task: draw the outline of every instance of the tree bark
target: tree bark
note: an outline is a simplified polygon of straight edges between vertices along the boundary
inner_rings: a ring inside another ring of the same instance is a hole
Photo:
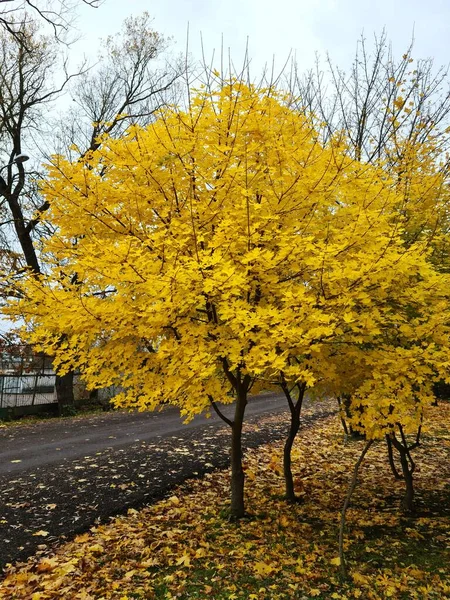
[[[400,459],[402,468],[403,476],[405,483],[405,493],[402,502],[402,510],[407,513],[414,513],[414,492],[413,471],[409,467],[408,459],[406,450],[402,448],[400,452]]]
[[[390,439],[393,445],[399,453],[402,470],[403,478],[405,482],[405,493],[401,503],[402,510],[406,513],[410,514],[414,512],[415,508],[414,503],[414,485],[413,474],[415,469],[415,465],[410,454],[410,448],[409,448],[401,426],[399,425],[400,432],[402,436],[402,441],[396,438],[394,433],[391,434]],[[411,445],[411,449],[417,446],[419,442],[417,440],[416,444]]]
[[[402,479],[402,477],[397,470],[394,460],[392,447],[392,443],[391,439],[388,434],[387,436],[386,434],[386,440],[388,451],[388,458],[392,473],[393,473],[394,477],[398,480]]]
[[[25,219],[18,199],[23,187],[23,183],[21,179],[21,184],[18,190],[13,193],[3,193],[8,203],[13,218],[14,228],[22,250],[27,266],[37,275],[41,273],[40,267],[31,235],[31,233],[27,231],[25,224]],[[23,167],[20,168],[19,174],[23,172]]]
[[[245,517],[244,487],[245,476],[242,464],[242,430],[245,411],[247,403],[247,390],[242,384],[238,386],[234,420],[232,426],[231,461],[231,500],[230,519],[235,520]]]
[[[285,442],[284,448],[283,467],[285,483],[285,496],[287,501],[294,504],[298,499],[295,494],[292,470],[292,457],[291,455],[293,444],[300,427],[300,417],[302,404],[306,385],[302,384],[298,386],[298,393],[299,395],[296,403],[293,402],[291,395],[286,383],[282,383],[282,388],[288,401],[291,415],[290,426],[287,438]]]
[[[283,466],[285,482],[285,496],[287,501],[293,503],[297,500],[294,489],[294,484],[292,470],[291,466],[292,462],[291,453],[292,447],[300,426],[300,418],[291,414],[291,420],[290,429],[284,447],[284,459]]]
[[[369,440],[364,447],[358,460],[354,468],[353,474],[348,487],[347,493],[341,513],[339,533],[339,547],[340,569],[341,575],[343,579],[347,579],[347,573],[344,550],[344,534],[346,519],[346,513],[350,503],[351,497],[357,484],[359,469],[363,461],[366,454],[373,443],[373,440]]]
[[[74,400],[73,385],[74,375],[73,371],[71,371],[61,376],[56,374],[55,381],[55,387],[58,404],[59,415],[62,416],[67,415],[72,409],[68,407],[74,407]]]

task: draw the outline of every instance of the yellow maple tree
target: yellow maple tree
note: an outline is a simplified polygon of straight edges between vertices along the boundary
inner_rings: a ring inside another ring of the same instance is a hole
[[[99,149],[74,164],[55,156],[42,191],[51,207],[45,215],[57,231],[45,244],[49,267],[47,274],[29,277],[23,284],[23,298],[9,309],[9,314],[26,316],[26,338],[53,356],[58,370],[79,369],[90,388],[118,385],[124,390],[115,399],[115,405],[143,410],[156,408],[163,400],[178,406],[187,418],[213,407],[231,427],[232,517],[244,515],[244,474],[242,466],[241,436],[248,393],[281,384],[312,386],[337,364],[329,348],[343,341],[358,352],[380,335],[380,327],[397,327],[400,317],[388,318],[394,301],[406,307],[408,286],[426,276],[438,278],[427,261],[427,241],[417,240],[405,247],[402,216],[397,209],[402,195],[384,167],[352,161],[339,134],[322,146],[309,118],[290,109],[286,97],[270,89],[259,89],[232,79],[219,87],[198,89],[187,108],[165,107],[148,128],[131,127],[121,139],[104,138]],[[358,392],[376,412],[384,400],[367,387]],[[235,403],[234,419],[227,419],[216,403]],[[399,354],[396,366],[409,360]]]

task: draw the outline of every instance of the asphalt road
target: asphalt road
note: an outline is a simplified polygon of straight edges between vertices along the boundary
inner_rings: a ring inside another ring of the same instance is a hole
[[[106,413],[88,418],[78,418],[55,421],[51,420],[34,425],[0,430],[0,476],[8,474],[18,474],[34,468],[43,468],[96,453],[106,449],[117,449],[138,442],[149,442],[157,438],[176,435],[205,425],[218,424],[225,425],[213,410],[209,419],[201,415],[184,425],[177,408],[167,407],[162,412],[125,413]],[[284,412],[287,408],[284,396],[271,393],[250,398],[246,411],[246,418],[259,415]],[[233,414],[233,405],[221,406],[222,412],[230,418]]]
[[[176,409],[167,408],[159,413],[106,413],[80,418],[57,420],[0,429],[0,569],[8,563],[24,559],[35,553],[48,553],[53,545],[87,530],[96,523],[107,520],[111,517],[156,501],[170,493],[175,486],[192,477],[199,477],[214,469],[227,467],[229,463],[230,428],[213,413],[210,419],[201,416],[184,425]],[[289,421],[284,398],[273,393],[249,399],[243,436],[244,449],[285,438]],[[335,406],[329,401],[315,405],[306,404],[302,420],[305,427],[333,411]],[[228,416],[232,416],[233,406],[223,408]]]

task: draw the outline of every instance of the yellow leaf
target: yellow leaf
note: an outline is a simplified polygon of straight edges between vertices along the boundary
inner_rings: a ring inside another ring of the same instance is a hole
[[[207,553],[206,549],[201,547],[196,550],[195,557],[197,558],[201,558],[207,555]]]
[[[134,569],[129,571],[124,575],[124,577],[126,580],[130,580],[136,572],[136,570]]]
[[[178,566],[184,566],[189,567],[190,565],[190,556],[186,553],[181,556],[181,557],[177,559],[176,564]]]
[[[274,570],[273,566],[264,562],[260,561],[254,563],[253,567],[253,571],[257,574],[261,576],[266,576],[272,573]]]
[[[354,583],[359,584],[366,584],[368,580],[368,578],[360,573],[356,571],[353,571],[351,574],[352,580],[353,578]]]
[[[45,537],[49,535],[49,532],[44,530],[40,530],[32,534],[34,536],[40,536]]]
[[[283,514],[279,520],[280,525],[283,527],[288,527],[290,523],[289,519],[285,516]]]
[[[49,572],[55,569],[58,565],[58,560],[55,558],[45,558],[41,560],[37,566],[36,570],[40,573]]]

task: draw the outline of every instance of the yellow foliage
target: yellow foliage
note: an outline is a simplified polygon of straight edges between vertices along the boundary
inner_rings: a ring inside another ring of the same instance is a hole
[[[375,438],[398,421],[413,426],[422,416],[422,406],[430,402],[429,381],[448,370],[445,355],[448,344],[448,275],[435,271],[428,260],[430,250],[426,239],[405,243],[404,189],[385,165],[369,165],[350,160],[342,137],[322,145],[308,118],[287,108],[282,95],[231,81],[214,91],[199,90],[187,111],[172,107],[162,108],[146,130],[132,125],[121,139],[104,139],[100,148],[74,164],[55,156],[42,190],[51,207],[46,216],[57,231],[44,247],[49,260],[49,272],[39,278],[30,276],[22,288],[23,296],[8,312],[27,319],[27,340],[55,356],[55,366],[62,372],[79,368],[89,387],[123,386],[115,404],[140,409],[155,408],[163,399],[180,407],[187,419],[209,406],[209,399],[233,402],[228,392],[239,383],[266,389],[276,384],[282,372],[286,380],[338,392],[348,389],[362,408],[359,425]],[[432,204],[434,177],[430,175],[414,178],[414,195]]]

